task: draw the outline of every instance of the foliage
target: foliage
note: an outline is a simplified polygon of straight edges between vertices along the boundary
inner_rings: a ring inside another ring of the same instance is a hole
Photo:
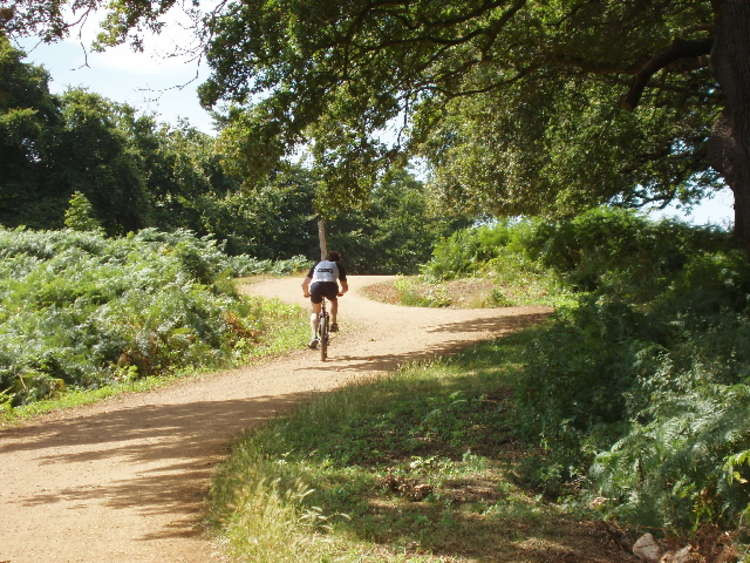
[[[636,519],[641,525],[664,527],[674,530],[697,530],[701,526],[709,524],[732,528],[750,512],[750,492],[747,486],[748,469],[744,463],[750,442],[750,426],[746,416],[750,403],[750,384],[738,384],[730,386],[709,384],[713,376],[695,365],[692,372],[678,376],[694,379],[685,391],[675,392],[663,391],[649,410],[650,420],[644,424],[634,424],[628,433],[608,450],[599,454],[591,468],[591,475],[600,494],[607,498],[607,503],[600,508],[608,515],[631,520]]]
[[[249,191],[234,191],[218,197],[209,194],[196,197],[193,204],[196,213],[201,215],[196,227],[200,232],[212,233],[227,241],[227,250],[232,254],[250,254],[262,259],[283,259],[293,255],[315,256],[317,245],[317,231],[312,203],[312,179],[303,169],[292,169],[280,173],[269,183]]]
[[[64,223],[66,227],[72,230],[85,231],[96,231],[101,229],[101,225],[93,215],[93,207],[85,195],[80,192],[76,191],[71,197],[68,208],[65,213]]]
[[[731,247],[726,233],[713,227],[695,227],[673,220],[653,221],[635,211],[606,206],[591,209],[571,219],[551,221],[534,218],[510,221],[502,220],[457,231],[437,243],[431,259],[421,268],[423,276],[430,280],[445,280],[474,276],[490,276],[505,278],[531,273],[541,276],[552,275],[571,289],[580,292],[611,293],[626,301],[642,302],[650,300],[667,289],[677,273],[702,253]],[[717,282],[716,291],[720,293],[724,285],[728,287],[733,283],[727,279],[725,284]],[[738,255],[731,260],[742,260]]]
[[[334,201],[358,200],[376,175],[373,170],[398,159],[399,151],[426,156],[437,190],[461,209],[508,214],[551,212],[567,214],[614,199],[630,206],[652,199],[692,201],[717,186],[717,175],[709,164],[707,139],[723,104],[707,57],[715,40],[734,28],[730,19],[722,27],[714,26],[716,14],[709,3],[677,2],[665,10],[660,2],[481,2],[466,0],[448,5],[425,1],[379,5],[359,1],[323,10],[315,2],[229,3],[208,21],[213,34],[206,56],[213,73],[199,91],[205,105],[223,100],[246,105],[231,108],[230,123],[242,123],[242,150],[238,153],[249,176],[261,177],[278,159],[312,137],[315,157],[326,168],[325,189]],[[384,142],[383,130],[396,131]],[[714,3],[718,13],[726,3]]]
[[[489,277],[476,277],[445,281],[431,281],[418,276],[399,276],[394,280],[372,285],[365,288],[365,293],[372,299],[388,303],[409,306],[432,307],[445,307],[459,309],[466,309],[545,305],[550,307],[562,305],[571,299],[571,292],[567,290],[551,276],[542,276],[529,272],[512,271],[504,266],[501,275],[493,275]]]
[[[519,432],[543,451],[525,466],[525,479],[552,496],[577,492],[607,499],[600,508],[605,514],[645,526],[664,528],[680,533],[710,524],[735,529],[750,504],[742,463],[736,463],[738,480],[731,478],[733,464],[748,447],[750,434],[744,415],[749,407],[750,358],[746,344],[749,333],[750,264],[742,253],[731,248],[724,233],[667,222],[654,223],[620,211],[597,210],[567,222],[541,225],[528,240],[527,249],[582,292],[575,305],[558,309],[553,321],[537,332],[516,385]]]
[[[348,272],[381,274],[414,272],[422,262],[428,259],[434,242],[455,226],[466,224],[462,217],[445,218],[429,207],[429,196],[424,185],[405,169],[386,175],[377,185],[367,205],[357,209],[326,208],[329,247],[343,253]],[[317,235],[317,216],[315,205],[317,180],[314,173],[299,166],[281,167],[266,184],[228,193],[220,197],[209,195],[196,197],[192,204],[196,214],[201,213],[195,231],[211,234],[226,241],[226,247],[229,254],[244,253],[263,259],[281,260],[292,255],[303,255],[314,261],[319,255]]]
[[[555,314],[555,322],[539,333],[528,350],[525,370],[516,387],[516,396],[520,413],[518,429],[522,436],[543,448],[543,454],[526,468],[525,480],[552,496],[557,496],[565,492],[564,485],[583,477],[595,453],[608,446],[626,430],[628,414],[626,397],[636,388],[636,371],[640,357],[650,351],[647,342],[649,327],[639,313],[622,302],[599,302],[593,301],[571,309],[564,309]]]
[[[350,206],[363,200],[387,164],[402,164],[410,154],[427,158],[437,191],[466,212],[568,215],[607,201],[636,206],[650,200],[693,202],[719,185],[721,175],[737,196],[737,232],[745,242],[750,241],[746,160],[748,70],[741,64],[750,48],[744,28],[750,9],[745,2],[730,0],[713,2],[632,0],[546,2],[538,0],[469,1],[445,4],[425,0],[381,4],[358,0],[325,8],[310,0],[224,2],[203,12],[195,5],[190,13],[211,74],[199,91],[206,107],[229,101],[222,126],[235,175],[260,185],[296,147],[310,146],[322,180],[318,197],[321,207]],[[158,31],[175,0],[105,2],[89,0],[86,7],[106,9],[99,46],[128,42],[140,49],[145,30]],[[17,36],[41,31],[48,42],[66,36],[71,23],[65,15],[66,2],[22,0],[0,13],[0,31]]]
[[[713,227],[694,227],[672,220],[652,221],[643,215],[626,210],[601,207],[583,213],[572,219],[540,224],[527,242],[528,252],[544,266],[557,272],[577,290],[604,292],[607,288],[627,299],[648,299],[665,288],[675,274],[681,270],[689,259],[697,253],[728,247],[727,234]],[[626,287],[627,280],[633,281],[633,287]]]
[[[654,222],[635,212],[614,208],[597,208],[568,220],[501,222],[472,227],[440,241],[422,272],[431,279],[446,280],[468,276],[492,277],[516,263],[552,275],[576,297],[561,303],[550,321],[530,332],[523,363],[514,384],[516,433],[540,453],[528,457],[519,468],[523,481],[551,497],[570,496],[586,503],[596,499],[601,514],[634,524],[665,529],[673,533],[696,532],[704,526],[739,529],[750,505],[746,457],[750,433],[745,416],[750,408],[750,348],[750,263],[744,253],[734,248],[727,233],[712,228],[692,227],[673,221]]]
[[[9,41],[0,33],[0,90],[3,94],[0,98],[0,147],[3,157],[0,161],[0,223],[14,225],[13,221],[32,224],[36,221],[51,221],[53,217],[48,208],[50,204],[45,195],[54,189],[54,181],[40,163],[49,158],[55,144],[54,132],[59,129],[61,119],[58,99],[50,94],[48,86],[49,76],[44,69],[22,63],[22,52],[12,48]],[[68,194],[55,194],[54,206],[65,206]]]
[[[532,240],[545,223],[537,219],[496,220],[455,231],[437,242],[430,259],[421,266],[421,282],[401,282],[402,303],[413,304],[408,285],[412,285],[411,294],[422,285],[431,288],[431,292],[444,294],[443,305],[458,304],[471,307],[530,305],[558,305],[566,301],[570,291],[555,272],[541,263],[533,250]],[[479,294],[472,298],[468,294],[474,293],[473,282],[484,280],[492,287],[481,289]]]
[[[689,105],[703,103],[700,108],[686,112],[684,107],[672,107],[662,93],[647,97],[646,104],[662,104],[630,112],[619,107],[624,91],[600,76],[589,77],[573,72],[550,70],[549,74],[507,84],[501,90],[476,95],[470,104],[460,98],[450,101],[445,108],[436,105],[423,107],[415,120],[420,153],[434,164],[433,188],[450,207],[475,209],[508,215],[544,214],[555,217],[568,217],[602,203],[614,203],[630,207],[653,201],[677,200],[692,203],[721,185],[715,172],[707,166],[705,144],[717,112],[698,91]],[[481,83],[488,83],[488,76],[477,79]],[[681,150],[672,150],[678,142]]]
[[[49,77],[43,69],[23,62],[23,53],[11,47],[6,38],[0,37],[0,64],[3,68],[0,80],[0,89],[6,93],[0,102],[0,124],[0,139],[4,154],[0,184],[4,204],[0,208],[0,223],[9,227],[24,225],[36,228],[62,228],[67,204],[75,191],[81,192],[93,206],[93,213],[109,234],[119,234],[151,224],[150,205],[147,189],[151,170],[144,163],[125,124],[134,111],[128,106],[117,104],[81,89],[72,89],[60,95],[50,95],[47,82]]]
[[[100,232],[0,230],[0,386],[0,390],[17,405],[50,397],[70,388],[93,388],[112,383],[189,368],[222,365],[245,358],[260,345],[268,326],[274,319],[295,318],[293,310],[238,298],[228,277],[255,269],[271,270],[273,265],[247,259],[244,263],[230,260],[212,238],[197,238],[188,232],[163,233],[150,229],[118,239],[105,239]],[[278,268],[299,267],[299,259]]]
[[[406,169],[397,169],[390,172],[377,182],[368,203],[364,208],[356,210],[331,209],[329,248],[340,250],[346,258],[347,266],[352,272],[370,274],[401,274],[416,273],[420,265],[429,259],[434,245],[441,237],[468,223],[466,215],[449,216],[433,206],[424,184]]]
[[[83,90],[73,89],[61,95],[50,95],[44,69],[23,62],[23,53],[2,42],[0,56],[5,72],[0,79],[0,88],[9,93],[0,102],[0,140],[3,144],[0,223],[8,227],[59,228],[66,224],[66,214],[82,215],[80,193],[92,206],[85,213],[95,218],[111,236],[157,224],[161,231],[184,229],[225,242],[226,253],[280,261],[299,254],[312,259],[318,255],[316,220],[321,181],[320,172],[293,164],[277,165],[265,182],[248,186],[233,170],[233,152],[242,148],[224,138],[217,140],[183,122],[173,127],[160,123],[152,116],[138,114],[130,105],[118,104]],[[328,221],[331,246],[343,251],[351,272],[383,273],[414,272],[429,256],[434,240],[467,221],[459,216],[448,218],[430,205],[426,186],[405,169],[398,169],[379,179],[369,202],[360,202],[356,209],[322,206]]]
[[[456,231],[436,244],[431,259],[422,267],[422,272],[428,279],[445,280],[487,273],[492,270],[491,262],[497,264],[497,259],[523,250],[524,238],[528,236],[528,230],[534,228],[532,221],[515,222],[507,220],[499,220],[494,222]]]
[[[60,183],[55,189],[62,191],[75,189],[83,192],[92,203],[102,224],[109,234],[123,234],[149,225],[145,176],[139,162],[137,154],[131,149],[127,135],[120,126],[121,115],[127,108],[84,90],[70,90],[62,95],[61,104],[62,128],[57,134],[54,160]]]

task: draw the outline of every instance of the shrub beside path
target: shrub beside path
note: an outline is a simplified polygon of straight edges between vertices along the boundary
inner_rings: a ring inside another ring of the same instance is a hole
[[[220,549],[208,540],[201,526],[207,489],[214,466],[227,455],[232,440],[243,430],[277,415],[315,392],[326,391],[358,377],[387,372],[402,363],[444,354],[479,340],[492,338],[542,319],[550,310],[544,307],[462,310],[407,308],[373,302],[357,292],[364,286],[389,279],[382,276],[351,276],[349,285],[354,289],[341,300],[340,332],[331,344],[329,362],[321,363],[316,352],[303,350],[257,365],[189,379],[165,388],[146,393],[125,395],[93,405],[57,412],[0,432],[0,562],[105,561],[202,562],[221,559]],[[305,305],[298,278],[274,279],[243,287],[243,291]]]

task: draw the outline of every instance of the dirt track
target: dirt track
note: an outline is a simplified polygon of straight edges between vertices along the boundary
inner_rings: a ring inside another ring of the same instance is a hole
[[[315,353],[304,349],[260,366],[221,372],[148,393],[128,395],[92,406],[58,413],[0,433],[0,562],[107,561],[152,561],[167,562],[221,560],[219,549],[207,540],[200,526],[206,491],[213,466],[224,457],[233,438],[244,429],[271,417],[314,392],[328,390],[354,378],[395,369],[400,363],[443,354],[474,341],[491,338],[539,319],[549,310],[543,307],[467,310],[405,308],[373,302],[358,294],[356,290],[385,277],[351,276],[352,291],[342,300],[340,319],[342,331],[331,345],[329,362],[321,363]],[[250,293],[281,298],[304,306],[299,279],[270,280],[247,288]]]

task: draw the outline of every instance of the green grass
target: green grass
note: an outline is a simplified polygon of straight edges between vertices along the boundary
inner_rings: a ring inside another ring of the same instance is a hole
[[[236,443],[232,454],[219,470],[211,487],[209,523],[224,541],[231,556],[243,561],[444,561],[465,560],[542,561],[559,554],[598,555],[607,561],[618,561],[589,525],[575,521],[557,506],[540,500],[517,484],[516,468],[526,454],[514,438],[511,388],[529,333],[520,333],[496,342],[481,344],[448,361],[406,367],[388,377],[356,382],[301,406],[296,412],[251,432]]]

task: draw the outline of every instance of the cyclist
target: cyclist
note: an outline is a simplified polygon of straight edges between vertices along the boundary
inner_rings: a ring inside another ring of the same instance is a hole
[[[317,333],[321,304],[324,297],[331,302],[331,322],[330,331],[334,332],[338,330],[337,319],[338,305],[337,296],[343,296],[348,290],[348,284],[345,271],[341,263],[341,255],[335,251],[329,251],[326,260],[322,260],[314,265],[309,271],[302,284],[303,293],[305,297],[311,297],[312,311],[310,318],[312,337],[308,347],[315,349],[318,345]],[[340,291],[337,281],[342,285]]]

